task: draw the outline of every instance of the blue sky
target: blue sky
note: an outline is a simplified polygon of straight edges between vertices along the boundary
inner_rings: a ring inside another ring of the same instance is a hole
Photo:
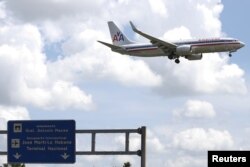
[[[222,2],[224,5],[224,9],[221,15],[222,27],[224,32],[225,32],[230,36],[241,39],[246,45],[242,50],[241,53],[246,56],[235,56],[233,60],[240,64],[244,69],[249,71],[249,67],[248,64],[249,59],[247,55],[249,52],[249,47],[247,44],[249,44],[248,30],[249,24],[244,18],[248,18],[249,9],[248,11],[247,7],[250,3],[250,2],[246,1],[243,1],[239,3],[236,3],[232,1],[228,1],[224,0]],[[249,78],[249,73],[247,73],[247,74]]]
[[[78,129],[101,128],[137,128],[141,126],[147,126],[148,130],[147,144],[148,148],[147,155],[148,166],[189,167],[207,166],[206,157],[206,151],[213,149],[223,150],[232,149],[249,149],[250,126],[249,119],[250,115],[249,72],[249,55],[248,22],[243,18],[247,17],[249,12],[247,8],[249,2],[244,2],[212,0],[179,0],[175,1],[163,0],[134,1],[130,0],[108,1],[99,0],[95,1],[68,0],[58,1],[6,0],[0,4],[0,67],[1,73],[0,84],[4,86],[0,90],[0,128],[5,129],[7,120],[26,119],[74,119]],[[130,19],[142,30],[165,40],[172,39],[199,38],[225,36],[237,38],[243,41],[247,45],[235,53],[231,59],[226,53],[204,54],[202,61],[189,61],[182,59],[178,65],[165,57],[147,58],[131,57],[114,53],[104,46],[95,41],[100,40],[111,42],[107,24],[108,20],[113,20],[132,39],[138,41],[148,41],[132,33],[129,24]],[[121,166],[126,161],[131,161],[134,166],[138,166],[139,162],[137,157],[112,156],[108,158],[101,157],[77,157],[77,163],[63,166],[104,166]],[[121,147],[121,136],[112,136],[104,139],[111,142],[101,142],[100,147],[116,149]],[[138,145],[138,137],[134,136],[131,142],[131,148],[137,149]],[[85,149],[86,139],[77,138],[83,143],[76,146]],[[6,161],[5,157],[0,157],[1,163]],[[42,167],[59,165],[41,165],[34,166]],[[1,148],[6,148],[2,143]]]

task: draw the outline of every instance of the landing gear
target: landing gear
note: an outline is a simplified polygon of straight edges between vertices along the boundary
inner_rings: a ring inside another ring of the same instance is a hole
[[[174,57],[173,55],[169,55],[168,57],[171,61]]]
[[[177,59],[175,59],[175,63],[178,64],[180,63],[180,61],[177,57]]]
[[[233,54],[229,53],[229,57],[232,57],[232,55]]]
[[[171,60],[175,60],[175,63],[178,64],[180,63],[179,56],[178,56],[173,53],[172,52],[169,56],[168,54],[168,58]]]

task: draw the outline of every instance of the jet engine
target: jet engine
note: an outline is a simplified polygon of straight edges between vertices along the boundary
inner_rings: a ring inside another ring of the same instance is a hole
[[[198,53],[200,54],[193,54],[185,56],[186,59],[191,60],[201,60],[202,58],[202,53]]]
[[[184,55],[182,56],[187,55],[191,55],[192,53],[192,49],[190,45],[180,45],[182,46],[178,46],[176,49],[176,54],[179,55]]]

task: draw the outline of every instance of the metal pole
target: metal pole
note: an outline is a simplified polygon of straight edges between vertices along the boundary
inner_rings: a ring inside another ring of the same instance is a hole
[[[0,155],[7,155],[7,151],[0,151]]]
[[[83,130],[75,130],[76,133],[127,133],[125,132],[132,133],[138,133],[138,129],[96,129],[94,130],[87,129]]]
[[[129,152],[129,134],[130,133],[126,132],[125,137],[125,152]]]
[[[7,130],[0,130],[0,134],[7,134]]]
[[[141,128],[141,167],[146,167],[146,127],[144,126],[142,127]]]
[[[94,132],[93,131],[92,136],[91,148],[91,152],[95,152],[95,148],[96,138],[96,133]]]

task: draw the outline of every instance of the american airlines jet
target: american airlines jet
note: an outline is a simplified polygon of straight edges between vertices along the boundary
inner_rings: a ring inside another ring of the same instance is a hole
[[[229,52],[229,56],[232,57],[231,53],[236,51],[241,48],[246,44],[236,39],[230,38],[219,38],[207,39],[193,40],[170,42],[161,40],[161,39],[154,37],[139,30],[134,26],[132,22],[130,22],[133,31],[150,40],[150,43],[145,44],[141,43],[137,43],[130,40],[126,37],[112,21],[109,21],[108,24],[113,44],[111,44],[101,41],[97,41],[111,48],[112,51],[120,53],[120,54],[124,54],[133,56],[146,57],[167,56],[169,59],[174,60],[177,64],[180,63],[179,57],[183,57],[189,60],[198,60],[202,59],[203,53],[220,52]]]

